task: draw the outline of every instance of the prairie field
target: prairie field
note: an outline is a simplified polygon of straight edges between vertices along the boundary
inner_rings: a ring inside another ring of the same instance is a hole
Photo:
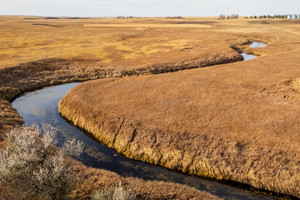
[[[76,87],[60,101],[59,108],[61,115],[92,134],[103,143],[128,157],[188,173],[223,180],[230,180],[251,185],[257,188],[300,197],[300,63],[300,20],[278,20],[274,19],[258,20],[235,19],[229,20],[218,20],[214,18],[185,18],[181,19],[161,18],[128,18],[124,19],[110,18],[57,18],[0,16],[0,51],[0,134],[23,122],[17,111],[13,109],[10,102],[18,95],[24,92],[47,86],[70,82],[91,80]],[[253,40],[268,43],[266,47],[253,49],[248,46]],[[240,53],[244,52],[258,56],[255,60],[244,61]]]
[[[111,19],[107,18],[99,19],[50,19],[5,17],[1,17],[1,52],[0,50],[1,59],[0,64],[1,68],[9,66],[14,66],[19,64],[48,58],[80,59],[89,60],[96,63],[100,66],[139,67],[170,62],[175,63],[182,60],[179,55],[188,58],[200,58],[211,54],[213,56],[221,53],[226,54],[232,53],[232,49],[225,45],[225,39],[236,39],[234,36],[225,38],[223,33],[207,34],[213,27],[214,21],[198,21],[188,20],[181,23],[167,19],[144,18],[140,19]],[[214,48],[220,48],[220,52],[214,52]]]

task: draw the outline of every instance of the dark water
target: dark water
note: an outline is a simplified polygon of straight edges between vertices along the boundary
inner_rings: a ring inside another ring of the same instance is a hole
[[[58,130],[57,138],[60,144],[67,139],[71,138],[75,138],[82,141],[85,145],[84,154],[78,159],[86,165],[98,168],[103,168],[117,173],[126,177],[131,176],[141,178],[145,180],[155,180],[185,184],[196,188],[202,190],[208,191],[213,194],[226,199],[271,199],[276,198],[261,192],[250,189],[252,188],[244,189],[244,185],[236,185],[232,183],[226,183],[188,175],[168,170],[162,167],[148,164],[142,162],[129,159],[122,155],[118,154],[115,150],[108,148],[86,135],[75,127],[67,123],[58,113],[58,103],[62,97],[68,93],[71,88],[75,87],[79,83],[72,83],[53,87],[45,88],[34,92],[26,93],[18,98],[13,103],[13,107],[18,110],[27,125],[37,124],[39,125],[43,122],[48,123],[56,127]]]

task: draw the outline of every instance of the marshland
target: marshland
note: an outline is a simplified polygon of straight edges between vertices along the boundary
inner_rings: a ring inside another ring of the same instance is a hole
[[[71,160],[74,176],[78,177],[76,187],[70,192],[68,199],[88,198],[94,189],[116,186],[121,182],[125,188],[134,188],[137,199],[172,199],[265,198],[300,198],[300,192],[300,150],[299,146],[300,126],[299,116],[300,110],[300,53],[300,21],[281,19],[247,19],[219,20],[213,17],[155,18],[86,18],[1,16],[0,49],[0,135],[3,149],[6,145],[5,133],[17,126],[45,122],[53,124],[60,132],[63,128],[66,135],[60,133],[59,143],[67,137],[86,137],[90,141],[85,144],[83,155],[93,155],[94,160],[121,160],[129,167],[125,169],[126,173],[112,169],[123,167],[106,161],[99,166],[93,165],[93,160]],[[21,101],[25,92],[36,91],[32,95],[42,92],[41,88],[75,82],[80,83],[69,91],[58,90],[46,91],[42,97],[35,96],[23,105]],[[146,178],[138,176],[139,168],[145,168],[141,172],[159,170],[160,178]],[[47,99],[51,101],[51,93],[58,96],[52,104],[52,110],[46,109]],[[201,187],[197,177],[208,178],[202,180],[211,188]],[[243,54],[255,55],[255,59],[244,61]],[[219,187],[232,188],[230,192],[217,192]],[[63,121],[59,114],[70,123],[62,127],[59,121]],[[180,177],[186,181],[169,180],[167,177]],[[253,42],[263,43],[267,46],[252,46]],[[97,150],[102,147],[111,157]],[[19,102],[19,106],[12,106],[13,100],[15,104]],[[83,132],[75,132],[79,127]]]

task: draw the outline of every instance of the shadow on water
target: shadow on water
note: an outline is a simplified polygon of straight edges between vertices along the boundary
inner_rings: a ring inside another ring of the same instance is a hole
[[[62,97],[68,93],[71,88],[75,87],[79,83],[71,83],[42,89],[34,92],[26,93],[18,98],[13,102],[13,106],[20,114],[28,126],[35,124],[48,123],[56,127],[58,131],[57,138],[60,146],[66,139],[75,138],[84,142],[85,148],[83,155],[78,159],[86,165],[96,168],[101,168],[116,172],[122,176],[127,177],[131,176],[141,178],[145,180],[154,180],[179,183],[188,185],[198,189],[207,191],[213,194],[226,199],[274,199],[276,196],[271,196],[261,191],[253,190],[250,188],[246,189],[245,185],[230,182],[218,181],[188,175],[145,163],[129,159],[113,150],[101,144],[82,132],[81,130],[71,125],[62,118],[58,112],[58,103]]]

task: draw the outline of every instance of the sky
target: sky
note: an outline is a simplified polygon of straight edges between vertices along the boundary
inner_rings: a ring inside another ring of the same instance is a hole
[[[151,17],[180,16],[198,16],[202,17],[207,16],[217,16],[221,14],[239,14],[240,16],[286,14],[300,14],[300,0],[0,0],[0,15],[22,15],[45,16],[63,16],[86,17],[104,17],[127,16]]]

